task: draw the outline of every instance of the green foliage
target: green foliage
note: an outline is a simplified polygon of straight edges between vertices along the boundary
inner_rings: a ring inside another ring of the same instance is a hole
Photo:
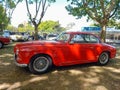
[[[110,27],[114,27],[118,29],[120,29],[120,22],[117,21],[113,19],[111,20],[109,20],[108,25]]]
[[[29,19],[32,24],[33,24],[34,28],[34,37],[36,41],[38,38],[38,26],[40,25],[43,18],[47,10],[51,3],[55,2],[55,0],[25,0],[26,4],[26,6],[28,14]],[[34,11],[36,12],[32,13],[31,12],[30,5],[32,4],[36,5],[35,6]]]
[[[18,27],[18,31],[21,32],[33,32],[34,30],[34,29],[31,24],[27,23],[25,24],[19,24]]]
[[[2,5],[4,7],[6,15],[7,15],[8,18],[9,16],[8,23],[12,23],[11,22],[12,15],[15,9],[19,2],[24,1],[22,0],[1,0],[0,5]]]
[[[4,28],[5,30],[5,28],[8,24],[8,19],[9,19],[6,14],[5,10],[1,4],[0,6],[0,30],[1,32]]]
[[[38,28],[41,32],[54,33],[58,33],[66,29],[62,27],[61,27],[58,21],[53,21],[49,20],[47,21],[41,22],[41,23]]]
[[[25,26],[22,24],[20,24],[17,26],[23,28]]]
[[[14,31],[18,31],[16,30],[18,29],[13,26],[9,24],[6,28],[7,30]]]
[[[112,19],[110,20],[109,21],[107,27],[115,27],[116,29],[120,29],[120,22],[117,21],[113,19]],[[97,23],[94,23],[89,26],[96,26],[100,27],[101,26]]]
[[[70,2],[71,3],[67,6],[66,7],[67,11],[68,9],[69,14],[70,14],[77,17],[78,18],[82,18],[80,17],[87,16],[89,20],[90,18],[95,20],[98,21],[104,17],[106,16],[107,18],[111,18],[109,17],[120,19],[120,0],[66,0]],[[110,6],[113,5],[112,7]],[[113,3],[114,1],[114,5]]]
[[[101,36],[102,41],[105,42],[106,32],[106,27],[108,23],[111,18],[114,19],[120,19],[120,0],[66,0],[71,3],[67,6],[66,7],[67,11],[68,9],[69,14],[70,14],[77,17],[78,18],[83,18],[81,17],[85,16],[89,19],[87,20],[91,19],[97,22],[100,26],[102,28],[100,38]]]
[[[7,9],[11,9],[15,8],[18,3],[24,1],[22,0],[0,0],[0,3]]]
[[[120,29],[120,23],[119,21],[116,25],[116,28],[119,29]]]

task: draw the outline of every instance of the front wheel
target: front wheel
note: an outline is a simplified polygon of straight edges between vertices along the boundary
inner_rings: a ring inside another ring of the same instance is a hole
[[[98,62],[99,65],[106,65],[109,61],[109,54],[107,52],[103,52],[99,57]]]
[[[52,61],[50,57],[46,56],[35,56],[31,61],[29,65],[28,64],[29,69],[31,72],[37,74],[35,73],[39,73],[39,74],[47,72],[51,67],[52,65]]]

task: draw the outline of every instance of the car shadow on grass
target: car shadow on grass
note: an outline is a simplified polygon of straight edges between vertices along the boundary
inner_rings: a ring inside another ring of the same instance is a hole
[[[100,90],[106,89],[107,90],[118,90],[120,82],[119,83],[120,77],[120,70],[119,72],[120,61],[118,60],[110,60],[110,62],[105,66],[100,66],[96,65],[96,63],[85,64],[69,66],[60,67],[56,67],[54,66],[51,71],[47,72],[48,73],[40,74],[36,75],[29,72],[28,68],[22,68],[18,67],[13,63],[15,62],[11,62],[11,64],[7,65],[1,65],[0,67],[2,67],[0,70],[1,71],[0,78],[1,78],[0,85],[0,89],[6,90],[4,89],[13,90],[19,89],[22,90],[60,90],[95,90],[100,88]]]

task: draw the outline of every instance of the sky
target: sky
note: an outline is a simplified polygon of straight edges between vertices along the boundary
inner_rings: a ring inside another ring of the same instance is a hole
[[[58,22],[62,25],[60,26],[66,27],[69,23],[73,23],[74,21],[75,25],[74,28],[79,29],[81,27],[85,26],[89,26],[90,24],[90,22],[86,22],[86,18],[84,16],[82,19],[78,19],[78,20],[73,16],[68,14],[67,10],[65,8],[66,4],[67,5],[69,4],[65,1],[67,0],[56,0],[56,2],[51,4],[51,5],[47,10],[47,12],[46,12],[44,17],[43,17],[42,21],[51,20],[56,21],[60,21]],[[28,20],[26,6],[24,2],[23,3],[19,3],[14,12],[12,18],[12,25],[17,27],[19,24],[29,21]]]

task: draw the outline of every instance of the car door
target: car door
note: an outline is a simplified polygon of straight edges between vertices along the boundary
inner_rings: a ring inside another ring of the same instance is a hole
[[[71,56],[70,55],[71,59],[70,58],[71,62],[76,63],[84,63],[92,61],[94,61],[96,57],[96,49],[95,51],[97,44],[96,42],[94,43],[93,44],[91,40],[93,40],[92,37],[93,39],[92,35],[91,38],[88,33],[88,35],[86,34],[77,34],[75,35],[74,36],[71,40],[70,42],[70,46],[69,46],[73,53],[70,54]],[[89,39],[90,38],[92,39]]]
[[[53,52],[55,59],[56,57],[56,62],[60,65],[67,65],[71,63],[71,60],[73,56],[71,58],[71,53],[72,51],[69,46],[68,42],[70,37],[70,34],[64,33],[62,33],[59,37],[59,39],[57,41],[60,43],[53,48],[55,49],[54,54]]]
[[[84,38],[87,43],[85,43],[86,48],[85,46],[84,48],[85,52],[86,52],[85,55],[85,57],[86,55],[85,60],[87,60],[87,62],[92,62],[96,61],[98,56],[97,55],[97,49],[99,46],[99,39],[95,36],[91,34],[86,34],[85,33]]]

